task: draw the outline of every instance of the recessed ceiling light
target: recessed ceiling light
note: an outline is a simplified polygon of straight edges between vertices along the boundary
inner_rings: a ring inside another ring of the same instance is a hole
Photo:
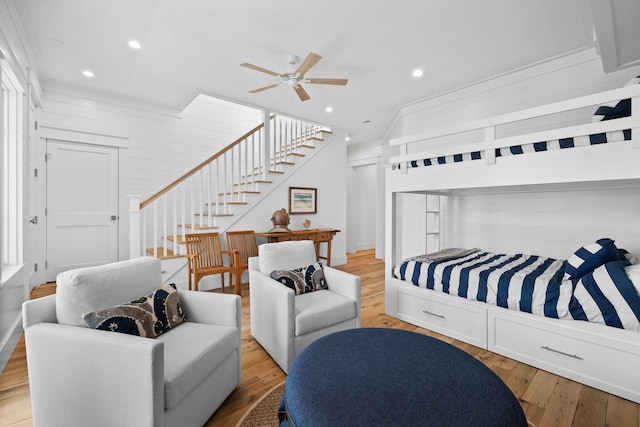
[[[94,73],[90,70],[85,70],[81,73],[86,77],[94,77]]]
[[[135,40],[130,40],[128,44],[132,49],[139,49],[141,48],[141,44],[139,42]]]
[[[333,110],[334,109],[330,106],[329,106],[325,108],[325,111],[328,112],[332,112]]]
[[[349,135],[348,134],[345,138],[345,141],[350,141],[350,139],[351,139]]]
[[[421,77],[423,74],[423,70],[421,69],[415,69],[412,74],[415,78]]]

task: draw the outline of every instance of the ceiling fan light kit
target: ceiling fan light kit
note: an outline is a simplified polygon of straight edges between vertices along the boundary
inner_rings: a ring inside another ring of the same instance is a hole
[[[249,63],[242,63],[241,66],[277,77],[279,77],[282,81],[278,83],[259,88],[249,91],[249,93],[258,93],[266,90],[271,89],[286,83],[294,89],[294,90],[302,102],[310,99],[310,97],[301,84],[344,85],[348,84],[348,79],[342,78],[305,78],[305,74],[322,59],[322,56],[312,52],[307,55],[307,56],[300,64],[295,71],[281,74]],[[290,66],[295,66],[299,60],[298,56],[292,55],[289,59]]]

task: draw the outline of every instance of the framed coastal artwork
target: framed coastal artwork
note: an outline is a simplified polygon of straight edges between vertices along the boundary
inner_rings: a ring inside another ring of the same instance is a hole
[[[289,187],[289,214],[315,214],[317,210],[317,188]]]

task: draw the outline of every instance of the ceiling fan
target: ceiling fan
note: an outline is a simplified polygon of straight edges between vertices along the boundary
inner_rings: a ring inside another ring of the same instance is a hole
[[[281,78],[283,80],[278,83],[270,85],[249,91],[249,93],[255,93],[274,88],[281,85],[286,84],[292,87],[302,102],[310,99],[310,97],[301,84],[309,84],[347,85],[348,79],[336,78],[306,78],[305,75],[310,69],[322,59],[322,56],[312,52],[307,55],[307,56],[294,71],[283,73],[279,73],[248,63],[242,63],[241,66]],[[297,56],[291,56],[289,62],[291,67],[295,66],[299,60]]]

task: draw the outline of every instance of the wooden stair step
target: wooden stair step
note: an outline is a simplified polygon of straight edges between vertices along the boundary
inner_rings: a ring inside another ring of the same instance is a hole
[[[179,244],[184,244],[185,242],[182,235],[176,235],[178,236],[171,235],[163,237],[167,240],[171,242],[175,242]]]
[[[270,170],[269,169],[268,173],[280,174],[284,174],[285,173],[284,171]]]
[[[190,229],[201,230],[207,230],[216,229],[219,227],[215,226],[211,226],[195,224],[187,224],[181,225],[183,224],[178,224],[177,227],[182,227]]]
[[[227,196],[231,194],[239,194],[237,193],[244,194],[260,194],[260,192],[259,191],[249,190],[241,190],[239,191],[240,192],[236,191],[225,193],[218,193],[219,196],[222,196],[226,194]],[[234,187],[237,187],[245,184],[233,184]]]
[[[303,153],[293,152],[291,153],[289,153],[289,155],[301,157],[305,157],[307,155]]]
[[[313,137],[311,137],[307,139],[318,141],[324,141],[324,138],[319,137],[315,136]]]
[[[242,201],[229,201],[225,202],[221,201],[219,202],[215,202],[205,203],[205,205],[209,205],[213,206],[218,205],[226,205],[224,204],[233,205],[244,205],[248,204],[248,202]]]
[[[302,143],[301,147],[313,149],[317,148],[316,147],[311,145],[303,144]]]
[[[295,162],[285,161],[279,161],[277,162],[276,163],[276,164],[291,165],[295,165]]]
[[[164,255],[164,247],[161,247],[157,248],[157,258],[162,259],[166,259],[179,258],[184,257],[184,255],[176,254],[171,250],[169,249],[166,250],[166,255]],[[146,248],[146,252],[152,255],[154,255],[154,248]]]
[[[199,214],[201,213],[196,213],[193,215],[198,216],[202,216],[219,217],[226,217],[233,216],[233,214],[211,214],[205,213]]]

